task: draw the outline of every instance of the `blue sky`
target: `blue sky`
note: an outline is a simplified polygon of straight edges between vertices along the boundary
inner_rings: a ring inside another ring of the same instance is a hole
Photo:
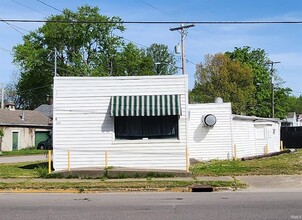
[[[0,19],[43,19],[53,14],[57,14],[66,7],[74,11],[80,5],[87,4],[100,7],[100,13],[108,16],[119,16],[125,21],[302,21],[302,0],[255,0],[251,1],[239,0],[115,0],[92,0],[88,1],[78,0],[1,0]],[[187,58],[187,71],[189,75],[189,88],[193,87],[194,83],[195,65],[203,61],[204,55],[229,51],[233,51],[234,47],[240,47],[247,46],[264,49],[271,60],[282,62],[275,66],[279,76],[286,82],[284,86],[291,88],[296,96],[302,95],[302,24],[259,24],[257,25],[197,25],[189,30],[185,41]],[[28,31],[34,30],[42,24],[32,23],[8,23],[0,22],[0,77],[0,82],[8,83],[13,77],[13,73],[18,73],[18,68],[12,64],[11,50],[13,46],[22,43],[22,34],[28,34]],[[170,50],[173,51],[174,46],[180,42],[180,33],[172,32],[168,28],[179,26],[170,24],[160,25],[148,25],[128,24],[126,30],[122,35],[127,39],[137,43],[139,47],[149,46],[153,43],[162,43],[168,45]],[[10,24],[18,26],[13,28]],[[49,7],[54,6],[57,10]]]

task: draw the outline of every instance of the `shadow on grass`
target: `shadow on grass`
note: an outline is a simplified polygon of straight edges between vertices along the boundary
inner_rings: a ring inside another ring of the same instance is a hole
[[[48,168],[48,162],[39,162],[41,163],[37,163],[29,164],[24,166],[20,166],[19,168],[24,169],[33,170],[39,168]],[[51,168],[53,171],[53,163],[51,163]]]

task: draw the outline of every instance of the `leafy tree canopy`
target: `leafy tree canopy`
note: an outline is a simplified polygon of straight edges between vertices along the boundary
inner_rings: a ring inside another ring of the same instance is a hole
[[[155,63],[157,58],[164,59],[173,64],[173,55],[167,53],[167,47],[163,45],[159,45],[155,44],[146,50],[139,49],[133,44],[125,44],[124,39],[117,35],[125,30],[119,17],[110,17],[99,14],[99,7],[91,7],[87,5],[78,8],[76,12],[66,9],[59,15],[53,15],[46,19],[49,20],[43,26],[23,37],[23,43],[14,47],[14,61],[20,68],[20,78],[16,87],[20,101],[22,107],[32,109],[46,102],[48,97],[52,94],[52,86],[54,71],[54,48],[56,48],[57,53],[57,72],[59,76],[110,76],[133,75],[151,75],[158,74]],[[171,69],[163,69],[160,74],[172,74]],[[92,23],[76,22],[78,21],[93,21]],[[65,22],[56,22],[58,21],[67,21]]]
[[[213,102],[215,97],[219,97],[223,98],[227,102],[232,102],[233,112],[237,114],[250,114],[250,106],[254,106],[254,96],[255,88],[253,84],[253,77],[251,67],[244,65],[240,62],[235,60],[231,60],[227,55],[221,54],[216,54],[214,55],[209,55],[205,56],[205,60],[204,64],[197,65],[195,86],[190,95],[191,102]]]
[[[302,114],[302,95],[298,96],[300,97],[290,96],[289,99],[289,107],[290,105],[289,111],[291,112],[295,112],[299,114]]]
[[[280,118],[286,117],[287,112],[289,109],[289,95],[291,91],[289,88],[282,88],[284,83],[280,77],[279,78],[274,69],[272,73],[270,64],[271,62],[266,53],[263,49],[253,49],[250,47],[246,46],[238,49],[236,46],[234,52],[226,52],[225,54],[229,56],[231,60],[239,60],[242,64],[247,65],[252,69],[253,75],[253,83],[256,88],[255,97],[256,106],[251,110],[251,114],[258,116],[265,117],[272,117],[272,80],[274,84],[274,103],[275,117]],[[273,81],[272,79],[272,75],[273,73]]]
[[[148,47],[146,51],[147,55],[151,57],[155,65],[155,67],[154,71],[155,71],[157,75],[172,75],[177,73],[176,61],[174,56],[169,52],[168,46],[161,44],[153,44],[149,47]]]

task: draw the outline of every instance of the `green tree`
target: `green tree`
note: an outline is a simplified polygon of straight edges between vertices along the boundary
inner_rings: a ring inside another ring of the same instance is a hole
[[[297,99],[295,110],[295,112],[298,112],[296,113],[302,114],[302,95],[300,95]]]
[[[177,73],[177,67],[175,66],[176,62],[175,56],[171,53],[169,51],[168,46],[167,46],[163,44],[155,44],[155,43],[146,49],[146,52],[149,57],[150,56],[154,63],[154,71],[155,71],[157,75],[172,75]]]
[[[270,60],[266,53],[263,49],[253,49],[250,47],[246,46],[238,49],[236,46],[234,52],[226,52],[225,54],[229,56],[231,60],[236,60],[241,62],[242,64],[247,65],[252,69],[253,75],[253,82],[256,89],[255,95],[256,105],[254,109],[250,109],[251,114],[262,117],[272,117],[272,90],[270,66]],[[284,118],[286,115],[289,108],[289,101],[288,103],[289,94],[291,90],[288,88],[282,88],[283,82],[274,71],[274,80],[273,78],[275,95],[274,94],[275,106],[275,117]]]
[[[213,55],[206,55],[204,64],[198,64],[195,76],[196,80],[194,89],[190,92],[190,102],[213,102],[215,97],[219,97],[223,98],[227,102],[232,102],[232,111],[237,114],[250,114],[250,106],[255,106],[254,100],[254,96],[255,88],[253,84],[253,79],[252,70],[247,66],[236,60],[232,60],[227,56],[223,54],[217,54]]]
[[[117,75],[135,76],[144,75],[154,75],[157,73],[153,70],[154,65],[155,65],[151,57],[146,54],[145,50],[141,49],[137,47],[132,43],[128,43],[123,49],[117,56],[116,60],[117,66],[116,64],[117,70]]]
[[[298,96],[300,97],[292,96],[290,96],[289,99],[289,112],[295,112],[299,114],[302,114],[302,95]]]
[[[14,61],[20,68],[21,73],[17,88],[18,93],[22,101],[22,107],[32,109],[47,101],[48,96],[51,96],[52,90],[51,85],[52,85],[54,70],[54,48],[57,48],[57,58],[58,74],[62,76],[78,76],[82,75],[89,76],[110,76],[117,75],[117,69],[115,65],[118,50],[123,44],[122,38],[112,34],[118,31],[124,31],[125,28],[119,23],[121,19],[117,17],[109,17],[99,14],[99,8],[87,6],[78,7],[78,12],[72,12],[66,8],[61,15],[53,15],[46,19],[50,22],[47,22],[40,28],[23,37],[23,43],[14,47]],[[79,21],[91,21],[94,23],[85,23]],[[66,21],[64,22],[56,22],[58,21]]]
[[[16,72],[15,71],[12,75],[11,79],[5,86],[4,100],[6,101],[10,101],[14,102],[15,106],[17,109],[21,107],[22,105],[20,97],[18,94],[17,89],[17,85],[20,78],[19,74]]]

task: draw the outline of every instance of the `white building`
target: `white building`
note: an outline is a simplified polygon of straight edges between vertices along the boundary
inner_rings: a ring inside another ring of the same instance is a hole
[[[54,166],[55,170],[67,169],[67,154],[70,150],[70,168],[89,167],[104,167],[107,159],[108,166],[134,167],[139,168],[186,169],[186,126],[185,115],[187,106],[186,102],[187,94],[187,77],[181,76],[142,76],[138,77],[55,77],[54,82],[53,131],[54,155]],[[152,104],[147,104],[152,98]],[[149,108],[144,109],[145,105]]]
[[[267,152],[266,145],[269,152],[279,151],[280,129],[280,124],[278,120],[231,115],[231,103],[188,104],[188,76],[134,76],[132,77],[55,77],[54,84],[53,140],[54,146],[54,170],[63,170],[68,168],[68,160],[70,168],[81,168],[110,166],[149,169],[167,169],[184,170],[188,169],[189,160],[230,159],[234,157],[234,147],[238,157],[255,155]]]
[[[297,115],[296,112],[289,112],[287,116],[287,118],[282,120],[282,127],[297,127],[302,126],[302,115]]]

